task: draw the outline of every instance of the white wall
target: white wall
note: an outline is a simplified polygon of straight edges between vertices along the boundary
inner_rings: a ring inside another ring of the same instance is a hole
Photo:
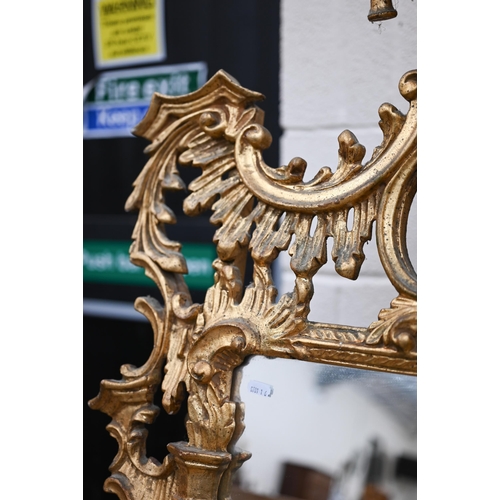
[[[406,114],[408,107],[398,91],[399,78],[407,71],[416,68],[416,0],[399,0],[398,17],[379,26],[371,24],[367,19],[369,0],[281,0],[281,124],[284,130],[281,140],[281,164],[286,164],[297,155],[309,162],[306,178],[311,178],[323,166],[337,167],[338,135],[347,127],[367,149],[366,161],[370,158],[373,148],[382,142],[382,134],[378,126],[378,107],[385,102],[393,104]],[[280,462],[291,460],[334,473],[356,448],[361,449],[374,434],[383,438],[387,451],[396,454],[404,451],[416,453],[416,439],[399,427],[393,416],[353,386],[341,385],[322,389],[316,384],[317,365],[292,361],[257,358],[244,368],[241,395],[247,406],[247,429],[240,440],[239,446],[253,452],[254,457],[241,468],[242,479],[260,493],[276,494],[280,477]],[[368,326],[397,294],[383,272],[373,239],[365,249],[366,259],[358,281],[352,282],[337,275],[331,261],[314,278],[315,292],[309,320]],[[280,293],[293,290],[294,276],[289,267],[289,258],[286,254],[279,257],[280,281]],[[252,379],[271,384],[275,391],[271,399],[248,393],[247,383]],[[416,210],[413,206],[409,228],[409,252],[416,270]]]
[[[281,125],[284,130],[281,140],[281,164],[287,164],[294,156],[300,156],[308,162],[307,178],[311,178],[323,166],[336,167],[338,159],[338,136],[345,129],[351,130],[366,148],[365,162],[369,159],[374,148],[382,142],[382,134],[378,124],[378,107],[385,102],[391,103],[406,114],[409,105],[399,94],[398,81],[406,71],[416,68],[416,0],[400,0],[397,17],[380,25],[370,23],[367,19],[369,0],[283,0],[281,16]],[[357,282],[343,279],[335,273],[333,263],[326,264],[314,279],[315,294],[311,307],[310,320],[365,326],[376,320],[379,310],[387,306],[397,293],[387,279],[381,266],[374,239],[365,246],[366,259]],[[280,255],[281,292],[293,290],[294,277],[289,267],[289,256]],[[409,228],[409,252],[416,270],[416,211],[414,202]]]

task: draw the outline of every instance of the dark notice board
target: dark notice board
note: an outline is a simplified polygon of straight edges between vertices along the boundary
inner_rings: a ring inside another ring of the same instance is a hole
[[[245,1],[223,0],[165,0],[164,11],[167,57],[162,61],[136,67],[177,64],[204,61],[208,68],[207,78],[212,77],[219,69],[223,69],[233,76],[246,88],[263,93],[267,98],[258,104],[265,112],[265,125],[273,136],[273,145],[263,153],[266,164],[279,167],[279,140],[281,133],[279,122],[279,0],[251,0]],[[100,380],[107,378],[120,378],[119,368],[122,364],[131,363],[140,366],[146,361],[152,347],[152,330],[147,322],[83,315],[84,343],[84,430],[84,496],[86,500],[108,499],[113,497],[103,491],[103,483],[109,475],[108,467],[117,452],[116,441],[104,430],[110,420],[108,416],[88,408],[87,402],[98,393]],[[124,213],[124,204],[132,189],[132,184],[148,158],[142,153],[148,143],[144,139],[132,138],[87,139],[83,143],[84,159],[83,179],[84,193],[84,207],[83,234],[84,240],[130,240],[136,215]],[[166,455],[166,443],[186,439],[184,425],[185,407],[176,416],[169,416],[163,411],[151,427],[148,439],[148,454],[160,460]],[[169,204],[178,217],[178,224],[169,228],[169,238],[184,242],[211,242],[215,228],[208,223],[209,214],[193,218],[183,217],[181,209],[182,197],[169,199]],[[132,303],[136,297],[146,295],[159,296],[154,287],[149,287],[100,283],[83,283],[83,298],[112,300]],[[91,0],[83,0],[83,86],[101,72],[94,67],[91,22]],[[187,184],[196,172],[184,168],[181,173]],[[203,302],[204,290],[194,290],[193,301]],[[129,69],[124,66],[111,69]]]

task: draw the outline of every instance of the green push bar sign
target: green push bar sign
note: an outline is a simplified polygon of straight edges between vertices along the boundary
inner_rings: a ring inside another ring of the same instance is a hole
[[[129,253],[131,242],[119,241],[85,240],[83,247],[83,278],[86,283],[97,283],[156,286],[152,280],[145,275],[144,269],[135,265],[130,262]],[[213,285],[214,271],[211,264],[216,257],[215,246],[205,243],[183,243],[182,252],[187,262],[188,274],[184,276],[187,285],[193,289],[206,289]]]

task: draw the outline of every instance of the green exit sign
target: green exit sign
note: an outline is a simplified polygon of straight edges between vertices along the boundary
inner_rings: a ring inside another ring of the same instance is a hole
[[[144,117],[150,105],[151,99],[155,92],[170,96],[178,96],[187,94],[197,90],[206,82],[207,72],[207,66],[205,62],[193,62],[183,64],[160,66],[103,72],[84,87],[83,110],[83,135],[85,139],[96,139],[116,137],[133,137],[131,131]]]
[[[84,240],[83,249],[83,281],[89,283],[100,283],[115,284],[156,286],[154,282],[146,276],[143,268],[136,266],[130,262],[129,253],[131,242],[127,241]],[[213,285],[214,271],[211,264],[216,257],[215,245],[204,243],[183,243],[182,248],[182,253],[187,261],[188,273],[185,277],[186,283],[192,289],[206,289]]]

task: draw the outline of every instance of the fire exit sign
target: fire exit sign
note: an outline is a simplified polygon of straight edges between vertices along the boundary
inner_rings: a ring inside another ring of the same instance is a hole
[[[83,135],[85,139],[120,137],[133,137],[131,131],[143,118],[148,108],[152,97],[155,92],[171,96],[183,95],[195,91],[205,83],[207,78],[207,65],[203,62],[197,62],[176,65],[162,66],[103,72],[94,80],[84,87],[83,116]]]

